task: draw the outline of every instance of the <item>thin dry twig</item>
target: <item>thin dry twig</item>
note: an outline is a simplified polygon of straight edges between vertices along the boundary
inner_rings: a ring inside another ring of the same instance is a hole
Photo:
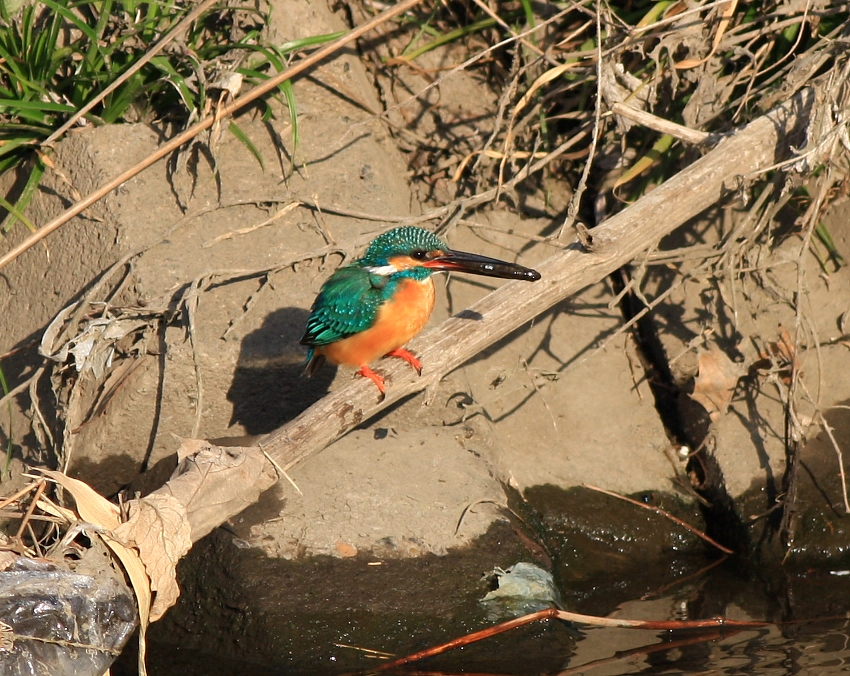
[[[567,215],[555,239],[561,240],[566,230],[573,227],[580,207],[581,198],[585,192],[603,122],[602,117],[602,103],[603,99],[602,88],[602,69],[603,65],[602,44],[601,11],[597,3],[596,14],[596,42],[597,46],[596,75],[597,88],[596,93],[596,102],[589,154],[577,186],[570,200],[567,211]],[[589,244],[590,240],[583,228],[580,233],[585,245]]]
[[[834,435],[834,430],[828,423],[822,413],[818,410],[818,417],[832,444],[837,456],[839,467],[839,474],[840,474],[845,513],[850,514],[850,500],[848,500],[848,496],[847,479],[843,459],[843,453]]]
[[[36,480],[22,488],[7,498],[0,501],[0,509],[4,509],[11,504],[17,501],[28,493],[38,488],[40,484],[40,480]]]
[[[45,480],[41,479],[35,483],[37,484],[35,494],[23,517],[19,528],[15,536],[16,539],[20,539],[24,531],[27,526],[32,515],[36,508],[38,501],[45,489],[47,484]],[[37,546],[36,540],[33,536],[33,543]]]
[[[716,143],[723,136],[696,130],[664,119],[645,111],[634,108],[622,102],[612,104],[611,112],[605,115],[615,114],[626,118],[648,128],[663,134],[667,134],[687,143],[699,146]]]
[[[726,554],[733,554],[734,552],[720,544],[698,529],[666,511],[658,507],[637,501],[631,498],[588,484],[583,484],[583,487],[619,499],[661,515],[691,532],[716,548]]]

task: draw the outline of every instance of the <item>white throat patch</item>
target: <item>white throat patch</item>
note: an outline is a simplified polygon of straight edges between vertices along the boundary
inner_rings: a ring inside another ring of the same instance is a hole
[[[389,276],[398,272],[399,272],[398,268],[390,264],[382,266],[367,267],[365,268],[369,273],[378,275],[383,276]]]

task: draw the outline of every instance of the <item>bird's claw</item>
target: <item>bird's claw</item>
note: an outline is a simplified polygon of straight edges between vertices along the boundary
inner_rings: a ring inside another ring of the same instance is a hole
[[[383,377],[373,371],[367,366],[363,365],[357,372],[357,375],[365,377],[371,380],[375,384],[379,391],[380,395],[379,401],[383,401],[386,396],[386,390]]]
[[[422,370],[421,362],[410,352],[402,348],[397,348],[384,355],[387,356],[392,356],[400,358],[407,362],[416,370],[418,375],[421,376]]]

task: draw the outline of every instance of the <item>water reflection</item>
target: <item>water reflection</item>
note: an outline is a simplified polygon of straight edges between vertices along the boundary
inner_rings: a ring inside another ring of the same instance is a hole
[[[847,621],[833,621],[796,628],[796,636],[790,637],[774,624],[762,629],[703,633],[687,636],[681,633],[648,638],[643,631],[643,640],[625,635],[623,630],[593,628],[586,631],[584,640],[580,641],[567,669],[556,672],[559,676],[586,674],[613,676],[638,674],[727,675],[753,674],[760,676],[798,675],[815,676],[850,672],[850,628]]]

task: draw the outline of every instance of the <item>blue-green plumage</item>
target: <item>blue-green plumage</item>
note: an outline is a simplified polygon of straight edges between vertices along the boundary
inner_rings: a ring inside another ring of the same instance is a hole
[[[312,312],[308,320],[305,333],[300,342],[310,347],[308,362],[312,359],[313,348],[335,342],[371,327],[374,323],[380,305],[390,299],[401,281],[405,279],[422,280],[431,275],[433,270],[419,266],[402,270],[389,274],[380,274],[369,270],[386,268],[392,258],[409,255],[413,252],[448,251],[448,247],[436,236],[424,229],[413,227],[401,227],[390,230],[372,241],[363,257],[351,264],[337,270],[324,284],[312,307]]]
[[[386,265],[391,258],[399,256],[408,256],[415,251],[420,251],[425,253],[439,251],[448,252],[449,248],[441,239],[429,231],[419,227],[408,226],[395,228],[384,233],[372,241],[363,257],[357,261],[355,265],[376,267]]]

